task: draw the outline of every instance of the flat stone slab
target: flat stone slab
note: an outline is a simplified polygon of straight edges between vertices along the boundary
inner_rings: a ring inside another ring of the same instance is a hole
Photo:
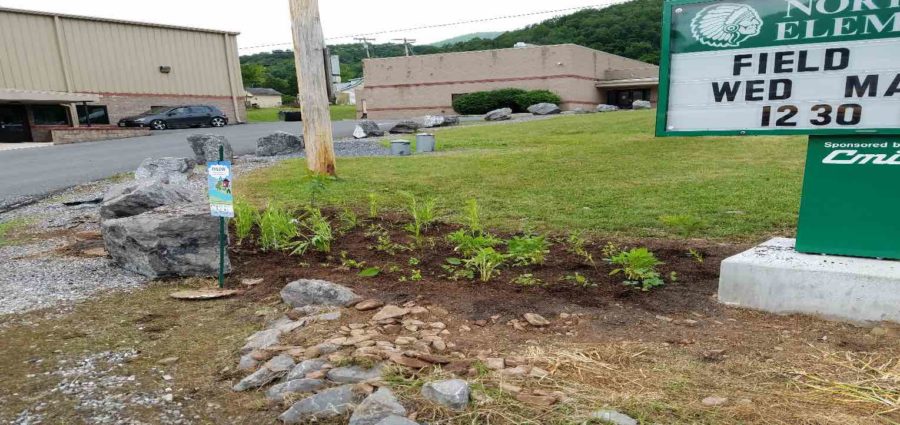
[[[819,316],[830,319],[854,322],[877,322],[886,321],[900,323],[900,262],[894,261],[797,253],[794,239],[776,238],[745,252],[722,261],[718,296],[719,301],[728,305],[766,311],[779,314],[801,313]]]

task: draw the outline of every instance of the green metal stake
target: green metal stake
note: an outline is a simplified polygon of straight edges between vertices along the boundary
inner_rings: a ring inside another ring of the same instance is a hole
[[[220,289],[224,289],[224,260],[226,239],[225,232],[225,217],[219,217],[219,271],[218,280]],[[224,161],[224,145],[219,145],[219,161]]]

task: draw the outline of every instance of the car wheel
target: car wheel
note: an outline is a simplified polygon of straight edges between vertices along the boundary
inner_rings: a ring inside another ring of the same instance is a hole
[[[168,127],[165,121],[159,120],[155,120],[150,123],[150,125],[151,129],[156,130],[164,130]]]
[[[223,127],[227,124],[226,123],[225,119],[220,117],[215,117],[211,119],[210,124],[213,127]]]

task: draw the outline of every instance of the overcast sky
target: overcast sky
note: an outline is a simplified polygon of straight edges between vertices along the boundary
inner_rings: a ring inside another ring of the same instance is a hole
[[[291,48],[289,0],[224,1],[220,0],[154,0],[138,2],[131,0],[0,0],[0,6],[5,7],[46,11],[185,26],[238,31],[242,33],[238,40],[242,54],[268,50]],[[620,0],[556,0],[551,2],[530,0],[457,0],[442,2],[415,0],[387,0],[371,1],[349,0],[319,0],[325,36],[330,44],[353,42],[352,38],[337,38],[349,35],[448,23],[612,3]],[[376,43],[390,42],[392,38],[402,37],[415,38],[418,44],[426,44],[473,32],[510,30],[547,19],[556,15],[572,13],[568,11],[415,31],[402,31],[372,36]],[[287,44],[262,48],[252,47],[278,43]]]

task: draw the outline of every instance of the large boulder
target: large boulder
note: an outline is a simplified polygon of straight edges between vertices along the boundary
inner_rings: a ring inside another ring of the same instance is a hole
[[[349,421],[349,425],[375,425],[384,419],[391,416],[405,416],[407,413],[405,408],[399,403],[394,395],[389,389],[383,387],[378,390],[366,398],[354,411]]]
[[[384,131],[380,129],[379,125],[373,121],[366,120],[358,123],[353,133],[353,135],[356,139],[360,139],[372,137],[381,137],[385,135]]]
[[[512,117],[512,109],[508,108],[499,109],[492,111],[488,112],[485,116],[485,121],[499,121],[510,120]]]
[[[277,402],[282,402],[288,395],[293,394],[312,393],[328,387],[327,383],[323,380],[317,379],[296,379],[272,386],[266,393],[267,399]]]
[[[632,108],[636,110],[641,109],[650,109],[653,107],[652,106],[651,102],[644,100],[635,100],[632,105]]]
[[[286,354],[282,354],[273,358],[254,373],[243,379],[234,386],[233,390],[238,392],[261,387],[288,373],[288,371],[294,367],[294,362],[292,357]]]
[[[454,410],[465,410],[468,405],[470,397],[470,387],[466,381],[457,379],[448,380],[426,383],[421,390],[422,397]]]
[[[194,153],[197,163],[202,164],[209,162],[219,161],[219,146],[224,146],[224,161],[233,161],[234,157],[232,147],[226,138],[222,136],[209,134],[195,134],[187,138],[189,144]]]
[[[534,115],[539,115],[541,116],[546,115],[550,115],[559,114],[562,112],[559,106],[555,104],[549,103],[540,103],[533,105],[529,106],[527,110]]]
[[[389,132],[392,134],[413,134],[417,132],[421,126],[417,122],[410,120],[406,120],[398,123],[391,128]]]
[[[101,205],[100,214],[102,219],[109,219],[129,217],[141,214],[166,205],[182,204],[190,202],[193,195],[188,189],[182,186],[170,184],[165,178],[133,181],[116,185],[108,190]]]
[[[329,282],[321,280],[300,279],[286,285],[281,292],[281,297],[285,303],[295,308],[310,306],[317,306],[321,305],[334,306],[344,306],[357,299],[356,294],[348,288]]]
[[[258,139],[256,151],[256,156],[264,157],[294,154],[303,151],[304,147],[304,141],[303,137],[284,132],[276,132]]]
[[[306,398],[295,403],[278,418],[287,425],[295,424],[307,424],[343,416],[350,412],[356,404],[363,400],[364,394],[356,390],[353,385],[345,385],[323,391],[315,395]]]
[[[432,115],[427,115],[422,120],[424,128],[428,128],[443,127],[449,126],[458,125],[460,121],[458,116]]]
[[[210,215],[206,202],[164,206],[135,216],[102,220],[101,228],[106,249],[116,264],[125,269],[153,279],[168,277],[213,276],[218,273],[219,261],[219,229],[218,220]],[[230,272],[230,263],[226,253],[225,262],[225,271]]]
[[[145,159],[140,165],[135,172],[135,180],[149,180],[153,179],[160,180],[165,180],[171,183],[185,183],[193,173],[194,169],[197,164],[195,160],[187,158],[164,157],[155,159],[151,158]]]
[[[613,105],[604,104],[600,104],[595,108],[596,112],[601,112],[599,113],[607,112],[611,112],[618,111],[620,107]]]

